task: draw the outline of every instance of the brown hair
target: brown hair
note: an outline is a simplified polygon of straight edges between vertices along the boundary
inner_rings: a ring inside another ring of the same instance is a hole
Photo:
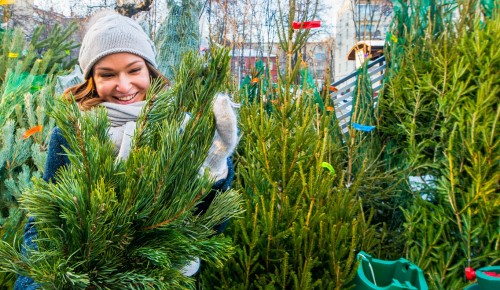
[[[91,71],[89,78],[82,83],[69,88],[64,91],[63,96],[68,100],[72,100],[73,97],[78,104],[80,110],[85,111],[89,110],[104,101],[97,93],[94,82],[93,77],[93,72]],[[158,70],[146,61],[146,65],[148,69],[152,83],[155,79],[159,79],[164,87],[170,86],[170,81]]]

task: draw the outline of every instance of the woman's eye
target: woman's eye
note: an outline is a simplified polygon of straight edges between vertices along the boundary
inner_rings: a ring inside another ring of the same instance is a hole
[[[101,74],[100,77],[103,78],[110,78],[114,75],[110,74]]]
[[[141,68],[135,68],[130,71],[132,73],[136,73],[141,71]]]

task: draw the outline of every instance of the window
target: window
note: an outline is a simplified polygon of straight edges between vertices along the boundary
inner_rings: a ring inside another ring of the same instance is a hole
[[[389,5],[384,5],[382,8],[382,13],[387,17],[391,15],[393,11],[393,8]]]
[[[358,39],[365,38],[369,39],[375,32],[375,25],[369,24],[360,24],[359,26],[359,30],[356,34],[356,36]],[[380,32],[379,33],[380,35]]]
[[[373,14],[375,10],[375,6],[377,6],[378,5],[366,4],[358,4],[357,7],[357,12],[359,17],[368,17],[368,18]]]
[[[315,56],[315,60],[318,61],[324,61],[326,60],[326,56],[325,53],[316,53]]]

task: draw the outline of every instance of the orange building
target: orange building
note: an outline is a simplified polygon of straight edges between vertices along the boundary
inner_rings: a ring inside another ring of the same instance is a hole
[[[253,49],[233,49],[231,56],[231,71],[234,76],[240,81],[246,76],[251,74],[251,70],[255,67],[255,63],[259,60],[262,60],[268,69],[273,80],[277,81],[277,59],[276,55],[268,53]]]

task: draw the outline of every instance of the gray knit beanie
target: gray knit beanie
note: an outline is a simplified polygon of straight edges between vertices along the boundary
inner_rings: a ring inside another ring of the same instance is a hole
[[[154,67],[158,68],[155,60],[156,50],[152,41],[137,22],[129,18],[110,10],[97,12],[90,20],[88,25],[88,29],[83,39],[79,55],[79,63],[82,69],[84,79],[88,79],[92,68],[99,60],[106,56],[114,53],[125,52],[131,53],[142,57]]]

